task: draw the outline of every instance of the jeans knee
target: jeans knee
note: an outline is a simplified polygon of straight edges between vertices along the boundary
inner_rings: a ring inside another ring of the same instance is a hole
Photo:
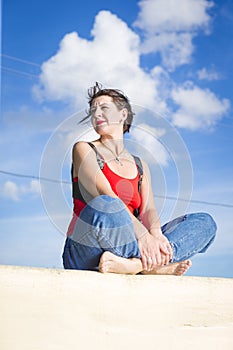
[[[104,214],[104,213],[108,214],[112,214],[112,213],[121,211],[125,208],[123,203],[120,199],[116,197],[112,197],[107,195],[99,195],[94,198],[88,203],[87,207],[95,210]]]
[[[124,203],[118,198],[113,197],[105,195],[101,195],[96,197],[87,204],[85,208],[81,211],[78,223],[82,222],[87,224],[92,227],[98,230],[100,229],[117,228],[123,227],[127,225],[132,225],[132,220],[125,207]]]
[[[207,213],[203,212],[202,213],[198,213],[200,220],[202,220],[204,223],[206,232],[210,233],[209,234],[211,239],[214,239],[216,235],[217,227],[216,223],[211,215]]]

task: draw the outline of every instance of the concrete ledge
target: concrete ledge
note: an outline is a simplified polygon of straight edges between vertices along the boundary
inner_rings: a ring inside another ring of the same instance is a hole
[[[177,350],[188,349],[219,349],[224,350],[233,349],[233,279],[165,276],[132,276],[107,274],[85,271],[76,271],[8,266],[0,266],[0,308],[1,312],[0,331],[0,350],[42,350],[78,349],[82,350],[97,349],[124,349],[173,349]]]

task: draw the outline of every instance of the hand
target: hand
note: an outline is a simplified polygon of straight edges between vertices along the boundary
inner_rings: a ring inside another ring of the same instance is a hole
[[[143,269],[147,271],[151,271],[157,265],[163,265],[168,264],[172,257],[172,250],[169,242],[166,237],[161,234],[154,236],[148,232],[146,234],[141,237],[138,241],[139,249],[141,254],[141,258]]]
[[[173,254],[173,252],[170,244],[167,238],[161,233],[161,234],[153,236],[156,240],[160,250],[161,256],[161,260],[158,261],[158,264],[161,265],[167,265],[172,258]]]

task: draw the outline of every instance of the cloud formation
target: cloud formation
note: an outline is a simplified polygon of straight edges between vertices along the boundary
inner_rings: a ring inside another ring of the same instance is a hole
[[[27,185],[17,185],[15,182],[8,180],[2,186],[0,193],[3,197],[10,199],[14,201],[18,201],[20,200],[22,196],[29,194],[33,195],[41,193],[40,192],[40,186],[38,181],[37,180],[33,180]]]
[[[143,32],[145,38],[142,44],[141,49],[144,54],[159,52],[161,55],[163,65],[167,67],[167,69],[173,71],[178,66],[189,63],[194,49],[192,41],[197,34],[198,31],[203,30],[208,34],[211,18],[207,11],[213,6],[213,1],[199,0],[179,0],[179,4],[177,4],[177,0],[171,0],[167,1],[159,0],[143,0],[139,2],[140,10],[138,17],[133,26],[140,28]]]
[[[132,139],[135,143],[135,145],[140,145],[141,149],[143,144],[143,151],[144,159],[148,162],[150,163],[156,159],[156,162],[163,166],[167,166],[168,164],[169,159],[169,155],[166,149],[158,140],[160,136],[165,135],[166,131],[158,128],[154,128],[149,126],[146,124],[140,124],[137,126],[138,127],[133,129],[132,134]],[[144,151],[147,150],[147,152]]]
[[[193,130],[209,128],[214,126],[228,110],[230,106],[229,100],[225,99],[218,99],[214,93],[207,89],[202,89],[195,85],[188,82],[174,89],[171,93],[173,100],[177,104],[178,108],[174,114],[173,112],[172,118],[173,122],[177,127],[186,128]]]
[[[85,100],[87,88],[97,81],[101,82],[104,86],[118,88],[128,92],[126,93],[138,104],[152,107],[156,101],[158,110],[164,109],[164,104],[159,97],[158,91],[156,85],[156,81],[140,67],[139,36],[130,29],[126,23],[113,14],[108,11],[100,11],[95,19],[94,27],[91,32],[93,40],[88,40],[80,38],[77,32],[66,34],[60,44],[59,52],[42,65],[42,71],[40,79],[42,85],[34,87],[34,92],[38,98],[54,100],[64,100],[69,103],[73,103],[77,108],[83,107]]]
[[[201,30],[208,34],[211,18],[208,12],[214,4],[210,1],[202,0],[180,0],[178,8],[176,0],[165,1],[159,0],[144,0],[139,3],[140,11],[134,26],[140,28],[144,34],[144,40],[120,18],[108,11],[101,11],[97,14],[91,34],[93,38],[89,40],[81,38],[78,33],[74,32],[65,35],[61,42],[57,53],[42,65],[41,69],[40,84],[34,87],[34,92],[40,100],[62,101],[76,109],[80,110],[87,106],[87,89],[97,81],[101,82],[104,87],[121,89],[128,95],[132,103],[148,108],[163,115],[169,115],[176,126],[193,130],[213,126],[222,118],[228,109],[230,104],[228,100],[220,98],[210,91],[188,83],[177,85],[172,80],[169,70],[174,70],[180,65],[190,62],[191,56],[194,49],[193,38]],[[163,60],[155,62],[154,66],[149,69],[141,67],[141,56],[152,52],[160,52]],[[216,79],[216,75],[211,74],[204,68],[196,74],[201,79]],[[174,103],[177,107],[174,112],[173,107]]]
[[[205,67],[197,71],[198,79],[201,80],[205,80],[209,81],[218,80],[222,77],[221,76],[217,71],[213,70],[215,69],[207,70]]]

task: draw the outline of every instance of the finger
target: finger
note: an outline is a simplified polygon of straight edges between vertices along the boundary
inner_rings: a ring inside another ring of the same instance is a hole
[[[166,265],[166,255],[165,254],[161,254],[161,265]]]
[[[152,269],[161,264],[161,253],[159,249],[154,250],[151,254],[152,262]]]
[[[173,254],[173,250],[169,241],[168,240],[167,249],[168,251],[171,258],[172,258]]]
[[[164,258],[164,265],[168,265],[170,260],[170,256],[171,255],[167,254],[163,256]]]
[[[164,255],[169,254],[170,256],[170,252],[171,252],[168,246],[166,245],[161,245],[160,249],[162,253],[166,254]]]
[[[161,249],[162,263],[163,265],[167,265],[169,263],[170,259],[170,253],[165,249]]]
[[[167,253],[166,260],[166,264],[169,264],[171,262],[172,258],[172,254],[170,252],[168,255]]]
[[[147,259],[148,272],[149,271],[151,271],[153,267],[153,258],[149,256]]]
[[[151,256],[152,260],[152,269],[154,269],[158,264],[157,265],[157,260],[154,254]]]
[[[145,256],[146,255],[141,255],[141,259],[143,270],[147,270],[146,271],[148,270],[147,259]]]
[[[173,250],[171,246],[170,247],[170,260],[168,261],[172,260],[173,256]]]
[[[158,251],[157,252],[155,255],[156,260],[157,264],[157,265],[161,265],[162,263],[161,257],[161,253],[162,252]]]
[[[173,254],[173,252],[171,246],[166,245],[166,246],[161,247],[161,251],[165,256],[166,254],[166,263],[167,265],[172,258]]]

